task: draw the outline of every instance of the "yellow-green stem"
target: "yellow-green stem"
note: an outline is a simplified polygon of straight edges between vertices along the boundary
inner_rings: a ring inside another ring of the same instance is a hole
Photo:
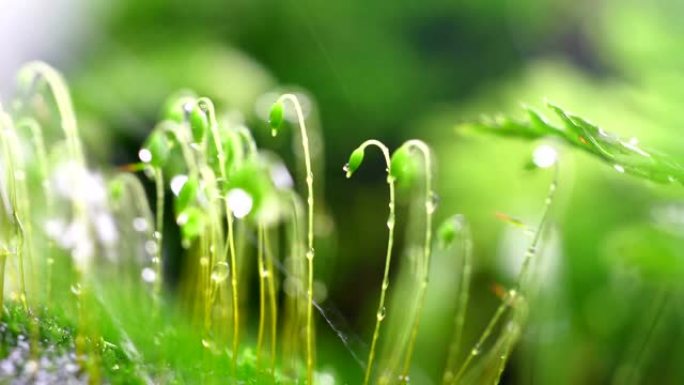
[[[474,358],[480,353],[483,345],[487,340],[507,308],[514,305],[519,299],[521,292],[525,292],[527,280],[529,275],[531,262],[537,252],[538,245],[541,240],[542,233],[549,216],[551,206],[557,188],[558,170],[557,164],[554,170],[554,176],[549,188],[544,207],[542,217],[538,226],[531,244],[526,251],[520,272],[518,274],[514,287],[509,290],[485,329],[451,383],[451,384],[456,385]]]
[[[304,154],[306,173],[307,195],[307,205],[308,209],[307,218],[307,247],[306,256],[308,263],[307,302],[306,334],[307,376],[307,384],[313,385],[314,369],[313,325],[313,299],[314,255],[314,236],[313,232],[314,210],[313,178],[309,142],[304,115],[300,104],[296,96],[292,94],[283,94],[278,100],[278,102],[290,101],[293,104],[300,128],[302,145]]]
[[[421,281],[419,283],[417,298],[417,306],[412,328],[409,339],[403,365],[401,380],[407,382],[408,380],[408,374],[420,324],[422,310],[424,306],[430,263],[432,236],[432,219],[435,208],[434,195],[432,188],[432,162],[430,149],[425,143],[419,140],[409,140],[404,145],[414,148],[421,152],[424,159],[425,193],[426,197],[425,202],[425,215],[426,215],[422,273]]]
[[[227,234],[228,239],[226,252],[224,250],[224,255],[229,254],[230,258],[230,267],[231,285],[232,307],[233,338],[232,339],[232,358],[233,374],[236,374],[239,343],[239,328],[240,322],[239,311],[238,272],[235,241],[233,215],[227,200],[224,199],[224,206],[226,218]],[[197,101],[199,105],[204,107],[208,117],[210,130],[217,154],[220,176],[224,182],[228,179],[226,167],[226,156],[223,148],[213,102],[208,98],[201,98]]]
[[[163,262],[162,258],[163,254],[163,235],[164,213],[164,209],[165,189],[163,173],[160,167],[153,170],[155,179],[156,193],[156,229],[153,235],[155,239],[156,247],[154,260],[156,274],[156,278],[154,288],[154,295],[155,305],[157,308],[155,312],[158,311],[161,299],[161,293],[163,285]]]
[[[469,296],[469,291],[472,268],[472,244],[470,232],[467,224],[464,219],[462,225],[462,258],[463,260],[460,280],[459,295],[456,309],[454,325],[454,336],[450,346],[442,381],[443,385],[448,385],[455,375],[457,362],[461,345],[464,324],[467,311],[467,307]]]
[[[265,262],[265,266],[267,275],[267,279],[269,296],[270,318],[271,334],[271,376],[275,375],[276,354],[277,330],[277,303],[275,279],[275,272],[273,262],[275,255],[271,253],[269,237],[267,230],[263,235]]]
[[[369,146],[375,146],[381,151],[386,164],[387,174],[387,183],[389,187],[389,212],[387,221],[388,233],[388,237],[383,277],[381,287],[381,291],[376,312],[376,320],[364,377],[364,384],[369,384],[372,375],[372,371],[376,350],[378,340],[380,335],[381,325],[385,317],[386,312],[385,307],[386,296],[389,286],[389,276],[391,263],[394,238],[395,220],[395,178],[391,176],[390,172],[391,162],[389,150],[384,144],[376,140],[367,140],[359,147],[362,151]]]
[[[260,370],[260,362],[263,343],[264,332],[265,324],[266,308],[265,304],[266,300],[265,298],[266,294],[265,282],[264,251],[264,230],[263,225],[258,225],[257,256],[258,269],[259,283],[259,316],[256,354],[257,370]]]

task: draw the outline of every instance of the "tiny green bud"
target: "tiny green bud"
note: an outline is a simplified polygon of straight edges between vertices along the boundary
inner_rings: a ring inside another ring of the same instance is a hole
[[[155,129],[151,134],[146,141],[143,147],[139,153],[139,157],[142,162],[160,168],[165,165],[170,155],[172,144],[165,132],[159,129]]]
[[[184,183],[178,194],[174,202],[174,206],[176,213],[180,213],[184,211],[196,201],[197,194],[199,187],[199,182],[195,177],[191,177]]]
[[[247,161],[234,171],[225,187],[226,198],[235,216],[239,218],[248,216],[252,218],[257,218],[274,214],[270,209],[274,209],[272,205],[276,196],[276,189],[269,172],[268,167],[255,159]]]
[[[195,104],[195,105],[190,112],[189,116],[190,126],[194,142],[199,143],[203,141],[205,135],[209,128],[209,123],[207,115],[204,110],[201,109],[199,105]]]
[[[403,145],[396,150],[391,156],[390,169],[390,174],[397,182],[400,187],[406,187],[412,184],[418,172],[415,156],[413,155],[409,146]]]
[[[195,98],[187,94],[181,94],[183,95],[170,97],[164,106],[163,115],[163,119],[171,120],[177,123],[183,123],[192,111],[192,107],[195,103]]]
[[[463,215],[458,214],[446,219],[439,227],[437,231],[437,236],[438,242],[441,248],[446,249],[453,245],[458,235],[466,231],[468,226],[466,219]]]
[[[178,214],[176,221],[180,228],[182,237],[182,243],[185,248],[189,247],[191,242],[201,235],[203,233],[205,222],[205,213],[200,209],[194,206],[190,206]]]
[[[342,168],[346,173],[346,178],[350,178],[355,171],[356,171],[363,161],[364,157],[364,149],[360,148],[356,148],[351,154],[348,163]]]
[[[233,163],[235,163],[236,151],[235,147],[235,142],[239,140],[234,132],[226,126],[218,126],[219,145],[222,150],[224,158],[223,160],[223,166],[225,166],[226,170],[230,170]],[[207,161],[217,175],[220,175],[221,165],[221,161],[215,140],[214,135],[209,135],[207,149]]]
[[[274,137],[277,133],[277,132],[282,126],[284,119],[284,105],[282,101],[276,101],[271,108],[269,116],[269,123],[272,131],[271,132]]]
[[[108,186],[109,192],[109,194],[113,201],[117,202],[121,200],[124,195],[124,185],[123,181],[119,178],[118,178],[111,181]]]

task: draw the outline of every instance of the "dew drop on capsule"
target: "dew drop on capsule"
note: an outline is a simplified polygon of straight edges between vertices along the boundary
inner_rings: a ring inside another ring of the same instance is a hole
[[[220,283],[224,281],[228,278],[230,269],[228,264],[225,262],[217,262],[212,269],[211,276],[211,280],[216,283]]]

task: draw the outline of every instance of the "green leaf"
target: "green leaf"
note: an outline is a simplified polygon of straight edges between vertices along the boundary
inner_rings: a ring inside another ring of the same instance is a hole
[[[549,136],[560,138],[566,144],[590,154],[600,159],[615,169],[641,178],[660,183],[684,183],[684,168],[665,155],[639,145],[635,139],[626,139],[610,133],[580,117],[569,113],[561,108],[552,104],[547,104],[548,108],[553,111],[563,123],[563,127],[558,127],[544,119],[542,115],[530,108],[526,107],[527,119],[515,119],[510,117],[500,116],[495,118],[489,117],[483,117],[479,121],[464,124],[457,127],[457,131],[467,131],[488,133],[506,137],[514,137],[529,140],[534,140]]]

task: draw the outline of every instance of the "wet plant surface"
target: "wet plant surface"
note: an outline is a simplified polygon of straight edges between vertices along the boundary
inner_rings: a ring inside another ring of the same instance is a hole
[[[559,147],[564,144],[592,155],[618,172],[661,183],[682,183],[684,170],[669,157],[641,147],[636,139],[623,139],[550,104],[560,123],[551,123],[530,108],[526,120],[498,117],[458,126],[459,131],[530,139],[557,138],[561,143],[541,143],[531,154],[527,168],[538,171],[547,185],[546,195],[536,203],[538,215],[533,225],[502,212],[496,217],[522,235],[524,248],[515,263],[515,273],[509,284],[492,284],[496,305],[484,324],[467,325],[473,303],[471,289],[476,262],[471,225],[464,215],[450,215],[437,225],[440,206],[432,147],[420,139],[407,140],[393,150],[378,140],[369,139],[352,151],[341,171],[349,178],[361,172],[369,147],[379,150],[385,169],[380,183],[389,191],[382,237],[386,241],[376,293],[363,293],[375,302],[368,344],[360,343],[325,301],[326,285],[318,277],[318,249],[326,247],[334,224],[317,180],[324,176],[315,172],[324,158],[319,129],[307,120],[311,103],[305,94],[272,95],[260,129],[249,130],[245,121],[217,108],[212,100],[187,90],[171,95],[161,106],[160,118],[137,153],[137,162],[96,170],[90,166],[66,83],[58,72],[43,62],[32,62],[19,71],[19,94],[0,115],[1,174],[0,181],[0,309],[0,383],[89,383],[320,384],[353,383],[376,384],[423,384],[425,374],[414,363],[430,303],[430,290],[437,285],[453,285],[447,299],[454,306],[440,315],[451,325],[439,344],[446,356],[435,381],[445,384],[500,384],[511,357],[525,333],[548,278],[543,269],[558,192],[562,187]],[[291,137],[296,173],[291,175],[286,160],[257,144],[257,137],[276,140]],[[320,363],[327,343],[340,347],[347,364]],[[178,266],[174,277],[168,270],[172,262]],[[474,330],[470,339],[465,337],[466,325]],[[433,265],[449,265],[445,274]],[[323,345],[317,339],[332,332]]]

